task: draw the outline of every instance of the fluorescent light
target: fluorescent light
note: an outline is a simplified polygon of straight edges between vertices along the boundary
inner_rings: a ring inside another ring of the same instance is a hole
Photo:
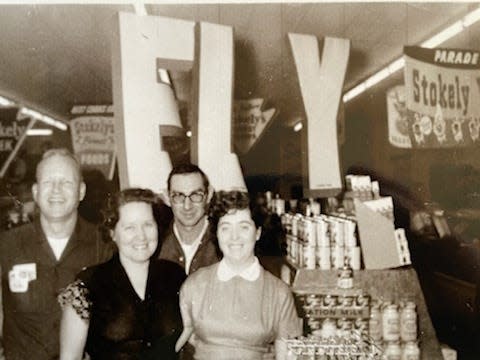
[[[296,132],[300,131],[303,127],[303,125],[301,121],[298,122],[294,125],[293,130]]]
[[[420,46],[427,48],[433,48],[441,44],[456,35],[464,30],[461,19],[460,20],[443,30],[426,41],[422,42]]]
[[[159,68],[158,71],[159,77],[161,81],[162,82],[171,85],[171,82],[169,74],[167,70],[165,69]]]
[[[459,20],[420,44],[423,48],[433,48],[443,43],[475,23],[480,20],[480,7],[465,15],[461,20]],[[343,96],[343,102],[347,102],[364,92],[365,90],[387,78],[394,73],[400,70],[404,67],[405,61],[403,57],[397,59],[368,78],[348,91]]]
[[[370,77],[365,81],[365,85],[367,89],[368,88],[380,82],[384,79],[388,77],[390,74],[388,67],[381,70]]]
[[[480,8],[477,8],[477,9],[473,11],[466,15],[463,19],[463,25],[464,27],[468,27],[470,26],[479,20],[480,20]]]
[[[65,123],[59,121],[52,118],[48,116],[43,115],[41,119],[37,119],[47,124],[58,128],[61,130],[66,131],[68,127]]]
[[[61,130],[66,131],[68,127],[67,124],[64,123],[58,120],[56,120],[48,116],[42,114],[34,110],[30,109],[26,107],[22,107],[19,112],[22,115],[30,117],[47,124],[55,127]]]
[[[405,59],[402,57],[398,59],[389,64],[388,67],[390,74],[392,74],[399,70],[400,70],[404,67],[405,63]]]
[[[192,136],[192,132],[193,131],[189,130],[187,131],[186,132],[186,136],[190,138]]]
[[[344,102],[347,102],[360,94],[366,90],[366,86],[365,82],[363,82],[361,83],[350,90],[346,93],[344,94],[343,99]]]
[[[9,107],[14,105],[16,104],[12,101],[4,97],[0,96],[0,106]]]
[[[50,136],[53,134],[53,130],[51,129],[45,129],[41,128],[43,129],[29,129],[27,132],[27,136]]]

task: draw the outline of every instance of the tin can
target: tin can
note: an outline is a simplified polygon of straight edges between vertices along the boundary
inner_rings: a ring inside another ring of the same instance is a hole
[[[330,270],[331,268],[331,251],[330,247],[317,247],[316,251],[317,255],[317,263],[319,268],[323,270]]]
[[[298,264],[298,240],[297,238],[292,236],[290,242],[291,258],[294,263]]]
[[[293,261],[292,250],[292,242],[294,238],[291,234],[287,234],[286,237],[287,253],[289,258]]]
[[[303,247],[305,268],[308,269],[315,269],[316,267],[316,250],[315,246],[311,246],[309,243],[305,243]]]
[[[298,236],[298,226],[299,218],[296,214],[291,220],[291,234],[294,236]]]
[[[417,343],[413,341],[408,341],[403,348],[401,360],[420,360],[420,351],[419,347]]]
[[[311,246],[315,246],[316,244],[316,225],[313,219],[305,219],[304,224],[304,235],[303,239],[305,243],[309,244]]]
[[[360,247],[356,246],[358,247],[349,248],[349,255],[350,253],[349,259],[349,263],[353,270],[360,270],[361,264],[361,252]]]
[[[417,338],[417,318],[416,307],[415,303],[411,302],[407,302],[400,312],[400,334],[401,340],[406,342],[411,341],[415,341]]]
[[[303,268],[305,265],[304,259],[303,242],[299,241],[297,243],[297,265],[301,268]]]
[[[340,288],[345,289],[349,289],[353,287],[353,270],[347,265],[342,268],[339,273],[337,281],[337,287]]]
[[[336,218],[332,217],[329,220],[329,227],[330,243],[332,247],[338,245],[338,239],[340,230],[340,226],[339,223]]]
[[[328,307],[333,307],[337,306],[337,296],[329,294],[326,294],[323,299],[323,306]]]
[[[318,330],[321,328],[321,324],[320,320],[319,320],[315,318],[311,318],[307,319],[307,324],[311,331]]]
[[[345,236],[345,246],[352,247],[356,247],[357,245],[357,240],[355,231],[356,229],[356,224],[354,221],[350,220],[345,220],[344,226]]]
[[[377,304],[376,304],[371,307],[370,311],[369,326],[369,336],[375,341],[380,341],[382,338],[383,333],[382,332],[382,316],[379,305]]]
[[[354,324],[352,320],[346,318],[342,318],[337,321],[338,327],[338,335],[342,337],[343,338],[347,338],[351,336],[354,326]]]
[[[367,319],[356,318],[355,321],[354,326],[355,324],[355,329],[359,331],[364,334],[367,334],[369,331],[369,320]]]
[[[328,235],[328,224],[323,217],[317,217],[315,220],[316,230],[316,234],[317,246],[324,247],[329,247],[330,245],[330,241]]]
[[[303,241],[304,237],[304,219],[305,218],[301,217],[298,219],[297,226],[297,238],[300,240],[298,241]]]
[[[384,308],[382,315],[382,321],[383,339],[386,341],[396,341],[400,339],[400,321],[398,309],[397,305],[393,304],[389,304]]]
[[[327,318],[323,321],[322,326],[322,337],[327,338],[333,337],[337,335],[337,329],[336,322],[332,319]]]
[[[344,247],[345,245],[345,221],[347,220],[340,218],[336,218],[337,224],[338,222],[337,228],[338,226],[338,235],[336,241],[336,245],[339,246]]]
[[[331,263],[332,267],[336,269],[340,269],[343,268],[345,260],[344,255],[344,248],[339,246],[336,246],[331,249]]]
[[[341,307],[348,308],[352,307],[354,304],[354,296],[352,295],[344,295],[339,297],[339,304]]]
[[[322,303],[322,299],[320,295],[314,294],[308,294],[305,298],[305,302],[307,305],[314,306],[320,306]]]
[[[369,295],[361,294],[360,294],[356,296],[355,302],[357,306],[362,307],[366,307],[370,306],[371,299]]]
[[[399,342],[395,341],[395,342],[388,342],[384,352],[384,360],[401,360],[402,354],[402,350],[400,346]]]

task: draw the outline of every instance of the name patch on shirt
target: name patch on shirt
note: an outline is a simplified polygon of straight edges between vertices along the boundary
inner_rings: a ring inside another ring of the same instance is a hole
[[[27,263],[25,264],[18,264],[13,266],[13,268],[9,271],[8,275],[9,283],[9,287],[11,292],[20,293],[28,291],[28,285],[30,281],[36,280],[36,263]]]

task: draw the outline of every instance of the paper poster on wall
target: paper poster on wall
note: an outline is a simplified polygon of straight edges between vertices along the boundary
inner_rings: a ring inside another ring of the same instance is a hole
[[[396,147],[403,148],[411,148],[412,144],[409,136],[405,94],[405,85],[399,85],[394,87],[393,87],[387,91],[387,106],[388,128],[388,136],[390,144]]]
[[[114,117],[106,115],[84,115],[71,120],[70,127],[72,138],[73,149],[80,161],[82,169],[90,170],[94,169],[98,170],[110,181],[113,177],[115,161]]]
[[[274,108],[263,110],[264,99],[260,98],[256,98],[252,99],[235,101],[234,106],[234,129],[233,131],[236,153],[242,155],[247,153],[258,141],[267,128],[272,122],[272,120],[277,113]]]
[[[471,146],[480,144],[479,134],[480,124],[480,51],[453,49],[429,49],[417,47],[404,47],[405,59],[405,77],[406,105],[408,124],[408,132],[413,148],[441,148]]]

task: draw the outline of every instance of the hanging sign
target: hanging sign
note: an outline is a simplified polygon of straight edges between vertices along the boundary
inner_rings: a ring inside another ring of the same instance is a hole
[[[18,107],[7,107],[5,108],[0,108],[0,178],[3,178],[7,171],[8,167],[15,157],[26,136],[27,130],[32,127],[36,120],[31,120],[28,122],[23,120],[17,120]]]
[[[0,165],[4,163],[4,162],[8,156],[13,150],[17,141],[20,137],[25,131],[27,127],[27,123],[23,122],[21,123],[16,121],[16,116],[18,111],[18,107],[11,107],[7,108],[0,108]]]
[[[480,144],[479,134],[480,124],[480,51],[453,49],[429,49],[417,47],[405,47],[405,76],[406,106],[408,125],[408,132],[413,148],[439,148],[474,145]]]
[[[263,111],[262,107],[264,103],[264,99],[260,98],[253,98],[255,99],[241,100],[236,100],[234,106],[234,142],[237,154],[246,154],[258,141],[267,128],[272,122],[272,120],[277,113],[275,109],[273,108]]]
[[[70,127],[72,138],[73,149],[78,158],[83,169],[96,169],[102,172],[106,179],[112,180],[115,161],[114,117],[106,115],[84,115],[79,117],[75,118],[70,121]]]
[[[401,148],[411,148],[412,145],[409,134],[405,95],[405,85],[399,85],[392,88],[387,91],[387,106],[388,128],[389,141],[391,145]]]

